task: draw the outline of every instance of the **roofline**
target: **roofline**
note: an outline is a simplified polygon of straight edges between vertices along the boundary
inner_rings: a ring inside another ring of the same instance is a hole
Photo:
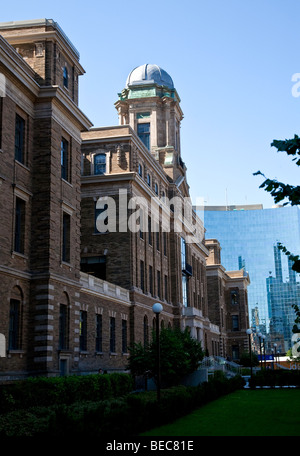
[[[41,18],[43,19],[37,19],[20,21],[0,22],[0,31],[5,30],[21,28],[37,27],[44,26],[52,26],[56,30],[57,30],[67,43],[75,54],[79,61],[80,57],[79,52],[67,36],[58,23],[51,19]]]

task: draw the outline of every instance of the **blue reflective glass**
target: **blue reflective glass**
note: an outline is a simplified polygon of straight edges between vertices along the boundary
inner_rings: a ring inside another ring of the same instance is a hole
[[[228,271],[244,268],[249,274],[251,283],[248,288],[249,318],[251,327],[269,336],[269,341],[284,339],[282,351],[286,351],[292,347],[292,330],[295,320],[295,313],[291,304],[300,304],[300,284],[299,275],[292,270],[292,265],[287,256],[277,248],[279,242],[295,255],[300,253],[300,212],[298,207],[290,207],[286,206],[269,209],[235,210],[205,210],[204,217],[204,225],[206,229],[206,239],[217,238],[221,245],[221,262]]]

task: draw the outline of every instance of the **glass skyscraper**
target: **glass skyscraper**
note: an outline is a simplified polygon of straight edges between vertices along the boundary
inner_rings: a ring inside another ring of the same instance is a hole
[[[248,295],[250,326],[256,333],[260,332],[266,336],[266,341],[270,349],[274,342],[279,342],[278,346],[280,351],[285,352],[292,347],[292,329],[295,322],[295,314],[292,304],[300,304],[300,276],[292,270],[292,265],[287,256],[278,249],[278,243],[282,244],[294,255],[300,254],[300,212],[298,207],[287,206],[283,207],[277,206],[270,209],[263,209],[262,205],[244,206],[210,206],[204,208],[204,225],[206,230],[205,239],[215,238],[221,243],[221,263],[228,270],[235,270],[243,268],[249,273],[251,283],[248,288]]]

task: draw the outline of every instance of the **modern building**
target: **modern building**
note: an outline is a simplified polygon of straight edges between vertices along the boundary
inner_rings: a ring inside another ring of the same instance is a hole
[[[291,253],[298,254],[300,250],[300,212],[298,207],[278,206],[264,210],[262,205],[247,205],[245,206],[212,206],[204,207],[204,221],[207,237],[217,237],[221,245],[222,251],[222,263],[226,269],[242,268],[250,274],[251,282],[248,292],[250,324],[255,333],[260,332],[267,337],[268,350],[272,349],[272,344],[277,343],[279,351],[285,352],[292,347],[292,328],[294,324],[295,316],[292,304],[300,304],[299,286],[299,278],[292,269],[288,257],[278,249],[278,243],[283,244]]]
[[[219,272],[220,265],[213,271],[214,260],[204,236],[204,226],[191,206],[185,168],[180,147],[180,124],[183,117],[179,98],[170,75],[156,65],[142,65],[131,72],[115,105],[119,116],[119,126],[95,128],[78,106],[78,81],[84,71],[79,61],[79,53],[55,21],[44,19],[0,24],[0,62],[1,84],[0,111],[0,213],[0,380],[18,379],[31,375],[60,375],[95,372],[100,368],[110,371],[124,371],[127,365],[129,344],[149,341],[154,319],[152,305],[158,301],[163,307],[160,318],[161,326],[187,328],[209,354],[221,354],[236,358],[247,341],[246,330],[248,326],[246,296],[248,277],[244,274]],[[222,292],[213,293],[214,281],[207,279],[207,267],[212,277],[223,273]],[[220,301],[222,295],[222,314],[236,315],[220,326]],[[231,287],[241,299],[236,299],[234,311],[231,307]]]

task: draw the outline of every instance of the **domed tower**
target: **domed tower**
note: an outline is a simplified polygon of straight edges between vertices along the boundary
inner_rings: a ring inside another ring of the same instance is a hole
[[[128,124],[132,127],[151,154],[156,158],[165,169],[170,178],[174,180],[185,174],[185,167],[180,155],[180,126],[183,115],[180,105],[180,99],[170,76],[165,70],[154,64],[144,64],[132,70],[128,76],[125,87],[119,95],[119,99],[115,104],[118,111],[120,125]]]

